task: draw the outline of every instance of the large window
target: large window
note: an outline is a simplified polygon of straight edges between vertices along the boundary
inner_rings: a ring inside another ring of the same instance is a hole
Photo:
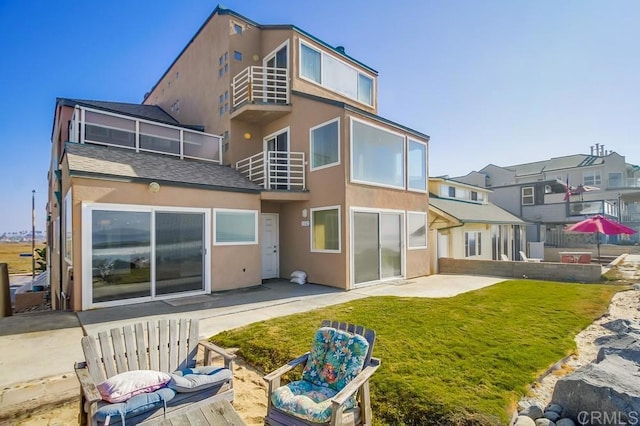
[[[258,227],[258,212],[253,210],[218,209],[214,209],[214,244],[221,245],[233,245],[254,244],[258,243],[257,231]]]
[[[602,181],[601,180],[601,175],[600,171],[592,171],[588,172],[584,172],[583,175],[583,184],[586,185],[600,185]]]
[[[310,131],[311,170],[322,168],[339,164],[340,160],[339,149],[340,151],[339,134],[339,118],[314,127]]]
[[[620,188],[624,186],[623,176],[622,173],[618,172],[612,172],[608,174],[608,188]]]
[[[414,190],[422,192],[426,192],[427,186],[427,145],[418,141],[410,140],[408,142],[408,179],[407,186],[409,190]]]
[[[534,203],[534,187],[524,187],[521,189],[522,199],[522,205],[533,205]]]
[[[338,253],[341,251],[340,238],[341,231],[340,222],[340,206],[330,206],[332,207],[314,208],[311,209],[311,251],[316,252],[329,252]]]
[[[404,158],[404,136],[351,118],[351,147],[352,151],[351,160],[351,181],[403,189],[405,185]]]
[[[350,65],[327,53],[314,48],[307,44],[300,41],[300,76],[321,85],[327,88],[368,105],[373,105],[373,79]]]
[[[64,256],[67,262],[71,265],[72,261],[72,203],[71,192],[70,189],[65,197],[64,212]]]
[[[465,248],[465,257],[470,257],[477,256],[481,255],[481,232],[475,231],[470,232],[464,232]]]
[[[408,248],[411,249],[427,248],[427,217],[426,213],[420,212],[407,212],[407,220]]]

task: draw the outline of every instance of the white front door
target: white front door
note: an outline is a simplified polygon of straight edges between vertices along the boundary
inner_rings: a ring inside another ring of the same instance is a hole
[[[448,235],[444,234],[442,234],[438,232],[437,237],[438,243],[437,248],[438,258],[445,258],[449,257],[449,239]]]
[[[261,213],[261,230],[262,264],[262,279],[279,278],[279,235],[278,214],[272,213]]]

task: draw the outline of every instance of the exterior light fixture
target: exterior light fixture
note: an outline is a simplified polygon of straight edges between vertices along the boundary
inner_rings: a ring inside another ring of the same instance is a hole
[[[304,219],[306,219],[308,216],[308,211],[305,207],[305,209],[302,209],[301,214]]]
[[[249,140],[252,138],[252,134],[249,132],[245,132],[243,136],[244,136],[244,139]]]
[[[149,183],[148,187],[149,191],[153,193],[157,193],[160,189],[160,184],[154,181],[154,182]]]
[[[260,57],[259,56],[258,54],[253,54],[252,58],[254,62],[255,61],[258,61]]]

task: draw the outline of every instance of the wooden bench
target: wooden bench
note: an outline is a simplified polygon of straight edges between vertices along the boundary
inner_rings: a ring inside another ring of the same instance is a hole
[[[96,387],[99,383],[120,373],[136,370],[154,370],[169,373],[178,370],[195,367],[198,350],[201,346],[204,351],[204,365],[211,365],[213,352],[223,357],[225,367],[232,372],[234,355],[228,353],[223,349],[206,341],[198,341],[199,325],[198,320],[183,320],[160,320],[157,325],[153,321],[112,329],[108,332],[101,332],[94,336],[84,336],[81,340],[85,361],[76,363],[75,370],[81,386],[81,395],[79,421],[83,425],[87,424],[98,425],[95,414],[102,399]],[[167,403],[166,417],[187,411],[194,404],[206,404],[223,399],[233,402],[234,396],[233,382],[231,378],[219,386],[188,393],[179,393]],[[127,417],[126,424],[154,423],[163,418],[164,406],[147,412],[135,417]]]

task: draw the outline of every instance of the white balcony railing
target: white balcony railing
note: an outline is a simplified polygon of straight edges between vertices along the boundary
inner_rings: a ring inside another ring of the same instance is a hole
[[[301,152],[266,151],[254,155],[245,159],[241,160],[236,163],[236,170],[243,174],[250,180],[266,189],[289,190],[306,190],[305,169],[305,155]]]
[[[270,103],[289,104],[289,73],[287,68],[279,68],[255,66],[250,66],[245,69],[235,76],[232,81],[232,105],[234,109],[245,103]]]
[[[74,142],[104,145],[131,149],[137,152],[144,151],[171,155],[181,158],[191,158],[221,163],[222,137],[184,128],[85,107],[77,106],[75,110],[69,128],[69,141]]]

